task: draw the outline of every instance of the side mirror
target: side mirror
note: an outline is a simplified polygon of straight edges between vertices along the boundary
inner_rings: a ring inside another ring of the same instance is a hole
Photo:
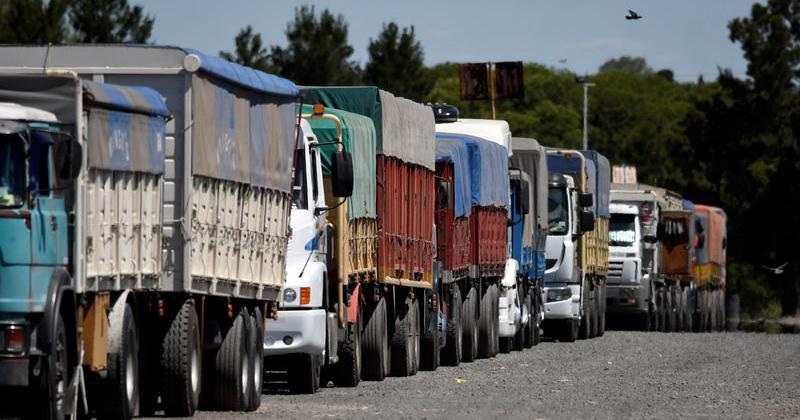
[[[591,193],[580,193],[579,196],[579,205],[582,207],[587,208],[592,206],[593,204],[593,194]]]
[[[658,242],[658,240],[657,236],[650,235],[646,235],[641,239],[646,243],[653,244]]]
[[[82,164],[82,146],[78,142],[71,138],[65,138],[57,144],[55,152],[56,168],[57,173],[60,179],[65,180],[73,180],[79,175]]]
[[[595,224],[595,218],[593,212],[586,210],[580,212],[580,230],[583,234],[583,232],[589,232],[594,230]]]
[[[353,165],[352,158],[349,152],[345,151],[338,151],[333,153],[331,162],[332,184],[332,194],[336,197],[349,197],[352,195],[354,183]]]
[[[530,198],[529,185],[527,181],[521,180],[520,185],[518,199],[520,206],[519,210],[521,215],[528,215],[530,208]]]

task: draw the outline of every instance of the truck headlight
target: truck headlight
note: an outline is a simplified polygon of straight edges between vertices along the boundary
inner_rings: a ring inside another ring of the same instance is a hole
[[[290,303],[295,301],[297,297],[297,293],[294,289],[290,288],[288,288],[284,290],[283,298],[285,303]]]
[[[547,302],[553,302],[566,300],[571,298],[572,293],[570,288],[565,288],[561,289],[552,289],[548,290],[547,295]]]

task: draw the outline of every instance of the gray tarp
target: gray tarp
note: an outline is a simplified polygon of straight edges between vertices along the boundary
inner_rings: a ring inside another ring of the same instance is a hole
[[[383,109],[383,140],[379,153],[399,158],[404,161],[420,165],[435,171],[435,146],[434,142],[435,128],[435,121],[431,108],[401,97],[397,97],[388,92],[380,90],[380,98]]]
[[[40,75],[15,75],[0,77],[0,102],[10,102],[40,109],[54,113],[61,124],[75,124],[76,117],[77,82],[71,78],[59,77],[51,77]]]
[[[292,162],[285,157],[290,155],[295,142],[296,106],[294,98],[271,96],[250,91],[209,78],[201,73],[192,76],[194,117],[192,157],[192,169],[194,174],[261,186],[289,193],[291,187],[290,170]]]
[[[510,160],[510,166],[519,169],[530,177],[529,191],[531,202],[530,211],[526,217],[523,235],[523,243],[531,246],[535,233],[535,224],[541,232],[546,231],[548,224],[547,200],[548,194],[548,182],[547,161],[544,149],[535,139],[515,137],[512,140],[512,147],[515,151]]]

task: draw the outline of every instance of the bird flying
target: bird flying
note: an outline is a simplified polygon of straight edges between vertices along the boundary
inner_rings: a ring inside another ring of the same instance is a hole
[[[628,11],[628,15],[625,16],[626,20],[637,20],[642,18],[642,16],[638,14],[638,13],[634,11],[629,9]]]
[[[773,274],[778,275],[783,274],[785,270],[785,268],[788,264],[788,262],[785,262],[785,263],[777,267],[768,267],[764,265],[762,265],[763,268],[767,270],[772,272]]]

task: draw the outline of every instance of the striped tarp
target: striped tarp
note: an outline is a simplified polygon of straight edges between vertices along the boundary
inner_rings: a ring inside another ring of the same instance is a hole
[[[88,113],[88,159],[89,167],[98,169],[159,174],[164,173],[165,125],[170,114],[168,108],[158,92],[150,88],[113,85],[83,81],[84,110]]]

